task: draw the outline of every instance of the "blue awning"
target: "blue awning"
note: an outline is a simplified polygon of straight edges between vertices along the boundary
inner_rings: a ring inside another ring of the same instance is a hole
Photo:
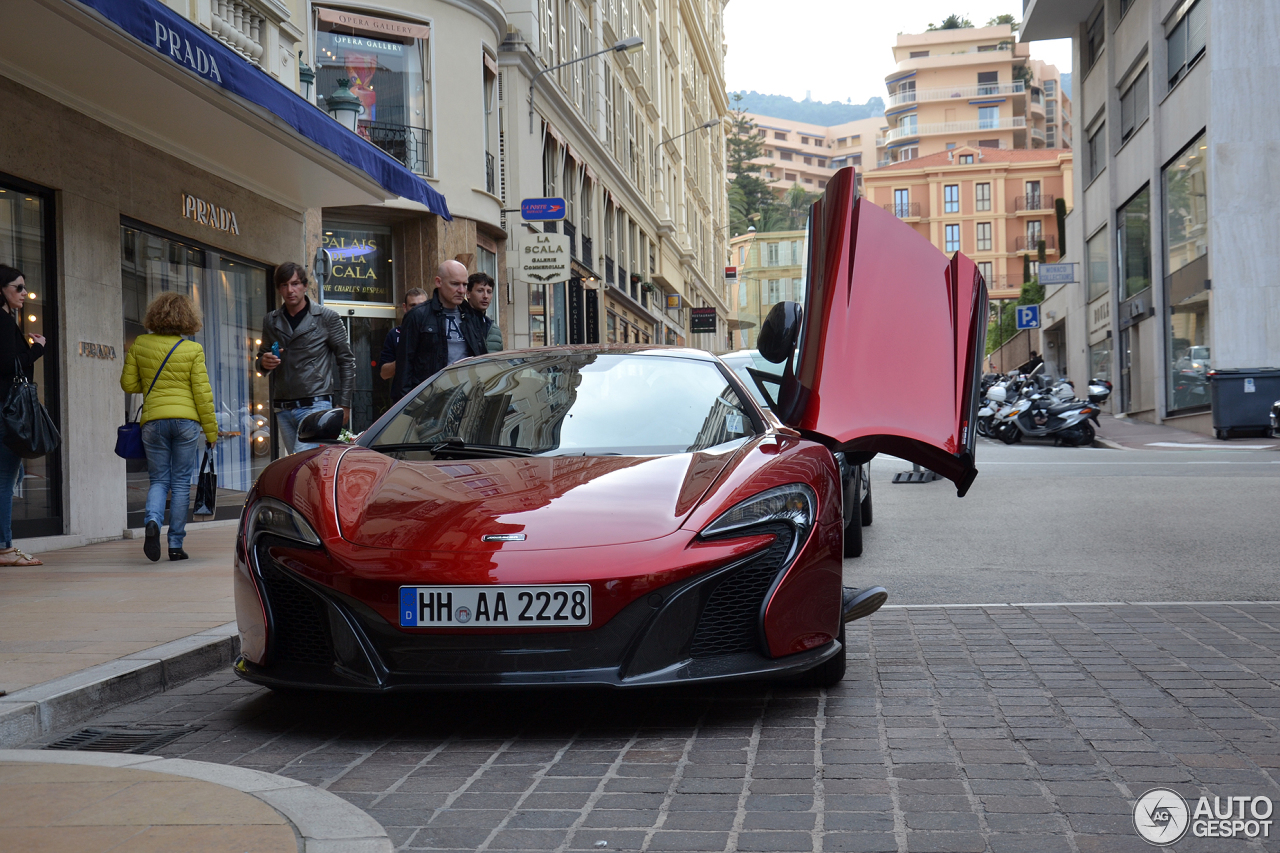
[[[345,129],[325,113],[178,14],[154,0],[75,0],[195,77],[262,108],[280,118],[302,136],[373,178],[385,191],[423,205],[431,212],[451,220],[445,197],[408,168],[360,136]]]

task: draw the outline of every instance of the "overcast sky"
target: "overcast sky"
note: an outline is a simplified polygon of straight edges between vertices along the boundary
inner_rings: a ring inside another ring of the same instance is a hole
[[[894,2],[871,2],[867,0],[729,0],[724,12],[727,43],[726,71],[728,91],[749,90],[804,99],[808,90],[814,100],[862,103],[875,95],[888,100],[883,78],[896,69],[891,50],[898,33],[919,33],[953,13],[968,17],[978,27],[999,14],[1010,13],[1021,19],[1021,0],[898,0]],[[1061,73],[1071,71],[1071,41],[1067,39],[1031,43],[1031,57],[1055,64]]]

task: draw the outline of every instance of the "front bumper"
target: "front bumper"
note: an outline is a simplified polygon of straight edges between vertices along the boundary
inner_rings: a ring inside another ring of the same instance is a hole
[[[768,529],[776,538],[765,548],[735,562],[659,588],[631,602],[601,626],[589,630],[536,633],[417,633],[400,630],[363,602],[295,573],[271,555],[272,543],[265,539],[253,550],[251,571],[267,612],[267,655],[262,665],[240,656],[234,670],[248,681],[275,687],[296,687],[359,692],[563,685],[633,687],[718,681],[784,678],[800,674],[845,651],[838,641],[779,658],[769,656],[763,630],[763,606],[789,564],[785,562],[791,548],[792,528],[780,524]]]

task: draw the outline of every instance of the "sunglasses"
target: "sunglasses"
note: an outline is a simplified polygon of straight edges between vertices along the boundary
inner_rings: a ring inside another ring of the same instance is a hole
[[[8,286],[14,287],[16,292],[24,292],[28,289],[25,284],[12,284]]]

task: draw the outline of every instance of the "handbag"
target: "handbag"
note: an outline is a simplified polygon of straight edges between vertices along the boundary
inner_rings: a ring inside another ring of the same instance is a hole
[[[212,451],[207,449],[204,454],[197,480],[197,484],[193,514],[197,516],[211,516],[215,513],[217,493],[217,476]]]
[[[5,446],[16,455],[25,459],[38,458],[54,451],[60,446],[61,438],[56,426],[43,405],[39,401],[37,386],[27,378],[19,360],[15,358],[15,376],[13,385],[0,413],[5,432],[3,439]]]
[[[126,423],[118,428],[114,454],[125,459],[146,459],[145,448],[142,441],[141,426],[138,422],[146,397],[150,393],[169,358],[185,339],[180,338],[166,356],[153,378],[152,382],[143,396],[143,400],[132,418],[126,413]]]

